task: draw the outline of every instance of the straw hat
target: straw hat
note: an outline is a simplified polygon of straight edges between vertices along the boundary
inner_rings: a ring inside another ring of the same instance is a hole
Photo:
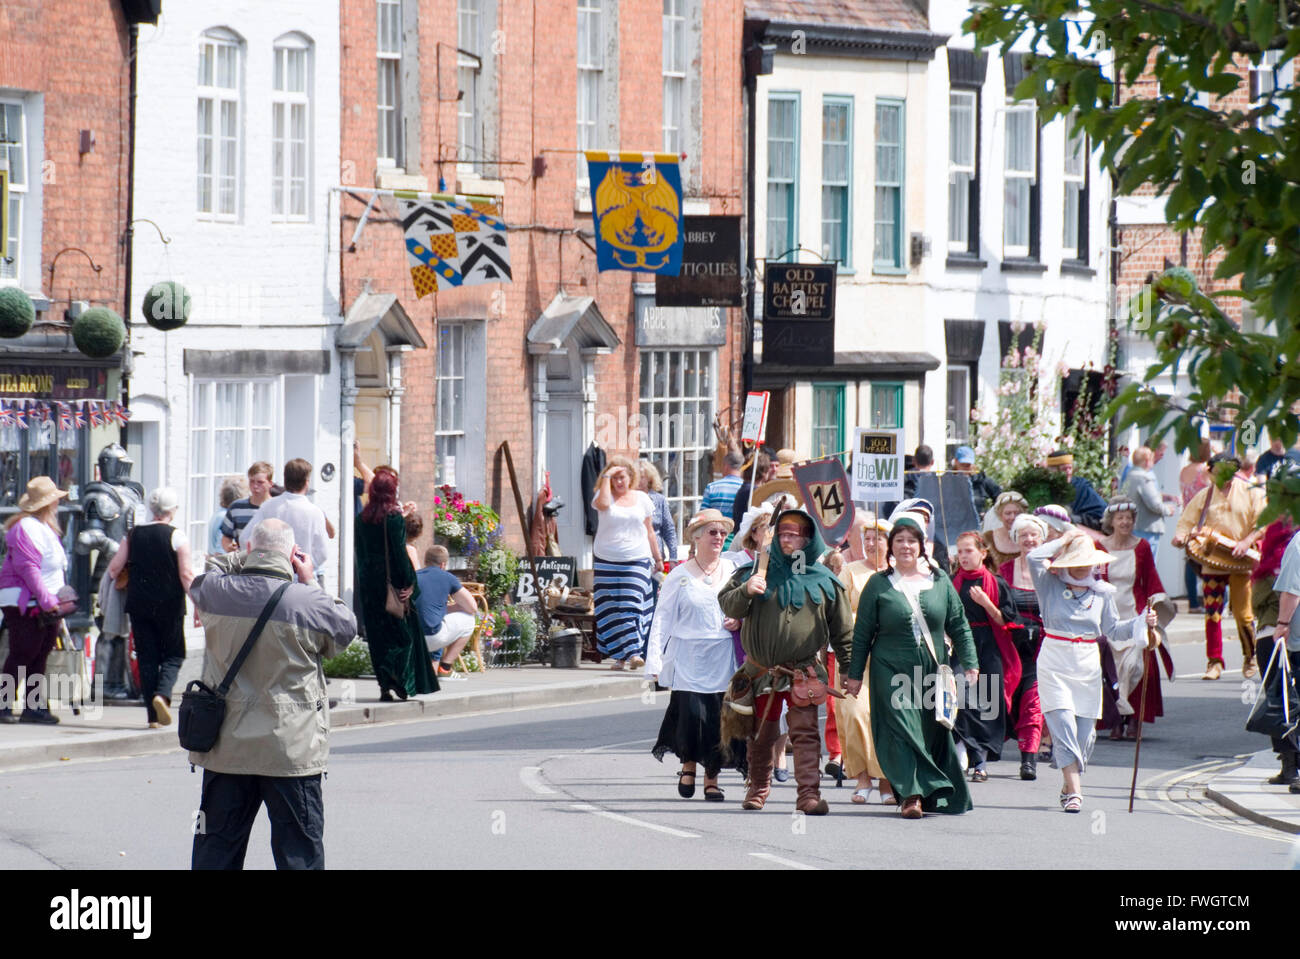
[[[60,490],[49,476],[36,476],[28,482],[24,495],[19,499],[18,506],[23,512],[34,513],[49,505],[69,495],[68,491]]]
[[[736,537],[736,543],[742,543],[755,524],[760,518],[770,522],[775,509],[774,504],[765,503],[759,506],[752,507],[744,513]]]
[[[692,518],[685,531],[685,538],[689,540],[693,539],[695,532],[705,526],[716,523],[723,526],[725,532],[730,533],[735,525],[730,518],[724,516],[719,510],[710,508],[702,511]]]
[[[1050,563],[1049,569],[1061,569],[1077,567],[1090,567],[1107,564],[1114,561],[1115,557],[1098,549],[1091,538],[1085,535],[1077,537],[1070,541],[1063,551]]]

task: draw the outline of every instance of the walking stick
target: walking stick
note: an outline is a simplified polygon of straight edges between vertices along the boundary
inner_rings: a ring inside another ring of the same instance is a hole
[[[1137,728],[1133,775],[1130,792],[1128,812],[1133,813],[1141,744],[1142,740],[1143,718],[1146,706],[1146,692],[1152,660],[1152,650],[1149,646],[1143,653],[1144,670],[1137,715]],[[1147,631],[1147,636],[1149,644],[1155,637],[1154,630],[1148,626]]]

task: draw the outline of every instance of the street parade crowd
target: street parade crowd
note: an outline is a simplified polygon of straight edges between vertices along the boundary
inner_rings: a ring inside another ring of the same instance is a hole
[[[1031,507],[1024,494],[992,488],[965,447],[954,464],[988,486],[983,529],[965,531],[946,544],[936,537],[935,504],[917,496],[901,501],[885,516],[859,510],[842,544],[827,544],[817,515],[773,482],[775,457],[760,452],[759,485],[742,489],[736,461],[705,492],[701,510],[684,528],[686,559],[663,576],[650,501],[638,488],[638,465],[613,457],[598,479],[595,599],[598,645],[616,669],[638,669],[671,694],[652,753],[679,758],[678,795],[723,803],[722,769],[735,769],[746,781],[742,809],[759,811],[770,801],[772,780],[787,781],[786,747],[792,752],[797,811],[814,816],[829,812],[820,790],[822,775],[854,781],[854,804],[896,804],[903,819],[972,809],[972,784],[985,783],[1009,740],[1017,742],[1020,780],[1036,781],[1040,760],[1061,772],[1060,807],[1068,814],[1083,809],[1082,783],[1099,731],[1116,740],[1139,738],[1141,726],[1163,716],[1160,667],[1174,678],[1165,629],[1176,614],[1155,567],[1155,549],[1182,501],[1171,545],[1186,550],[1192,612],[1204,611],[1208,682],[1223,675],[1222,611],[1231,608],[1242,647],[1245,677],[1279,678],[1269,661],[1275,644],[1285,644],[1288,662],[1300,655],[1287,630],[1300,594],[1300,535],[1285,516],[1261,528],[1265,477],[1300,468],[1297,457],[1274,443],[1264,464],[1201,448],[1181,477],[1181,498],[1163,496],[1150,468],[1163,452],[1139,447],[1109,503],[1073,469],[1069,451],[1053,452],[1045,466],[1070,475],[1074,502]],[[1272,738],[1283,768],[1270,781],[1300,789],[1295,732]]]

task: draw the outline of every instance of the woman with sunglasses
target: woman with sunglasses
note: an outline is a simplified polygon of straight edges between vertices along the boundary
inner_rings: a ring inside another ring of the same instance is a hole
[[[724,761],[721,747],[720,714],[724,692],[737,666],[730,632],[740,624],[723,616],[717,596],[737,567],[720,554],[734,523],[716,509],[706,509],[693,518],[684,533],[693,553],[690,559],[674,568],[664,581],[650,632],[645,675],[671,690],[669,702],[652,754],[662,762],[664,754],[672,751],[682,762],[677,791],[683,799],[694,796],[697,765],[704,765],[704,799],[718,803],[725,798],[717,780]],[[730,764],[745,772],[743,742],[730,743]]]

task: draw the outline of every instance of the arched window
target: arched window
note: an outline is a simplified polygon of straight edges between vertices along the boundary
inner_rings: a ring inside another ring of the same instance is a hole
[[[294,32],[276,39],[274,47],[271,132],[272,136],[272,219],[285,221],[306,221],[310,214],[310,143],[312,72],[312,43],[305,35]]]
[[[197,211],[201,215],[217,219],[234,220],[238,216],[240,197],[242,58],[243,43],[239,36],[223,27],[206,31],[200,39],[198,65],[197,120]]]

